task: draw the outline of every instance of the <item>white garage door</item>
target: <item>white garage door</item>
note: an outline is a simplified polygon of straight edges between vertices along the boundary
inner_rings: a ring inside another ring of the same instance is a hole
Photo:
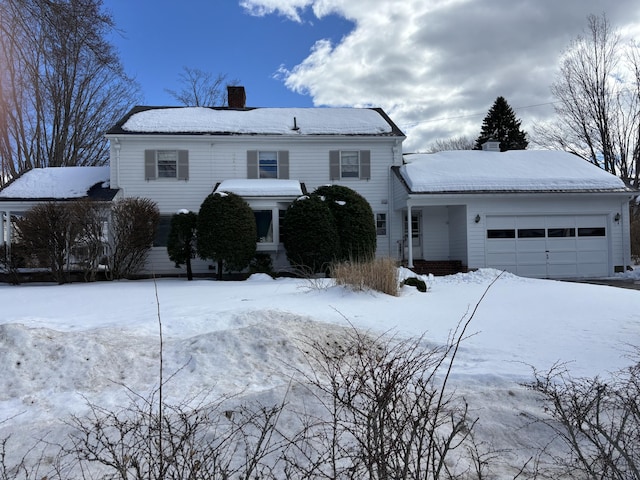
[[[487,267],[502,269],[523,276],[545,278],[593,277],[607,276],[609,272],[609,244],[607,236],[607,217],[603,215],[563,216],[487,216],[486,222],[487,226],[485,239]]]

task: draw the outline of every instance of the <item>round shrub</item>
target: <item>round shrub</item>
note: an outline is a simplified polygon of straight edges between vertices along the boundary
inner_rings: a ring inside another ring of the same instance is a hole
[[[236,194],[224,192],[217,192],[208,196],[201,205],[198,215],[197,224],[197,250],[200,257],[217,262],[218,279],[222,278],[223,267],[230,271],[239,271],[247,267],[254,256],[256,251],[256,226],[254,214],[247,202]]]
[[[286,233],[284,244],[289,262],[294,266],[315,273],[326,271],[330,263],[334,260],[339,249],[339,238],[333,217],[326,203],[318,196],[313,195],[301,197],[290,205],[286,212],[283,223]]]
[[[369,261],[375,256],[377,239],[374,216],[370,205],[364,197],[352,189],[339,185],[329,185],[317,188],[312,195],[323,197],[334,219],[340,241],[340,249],[336,259],[340,261]]]

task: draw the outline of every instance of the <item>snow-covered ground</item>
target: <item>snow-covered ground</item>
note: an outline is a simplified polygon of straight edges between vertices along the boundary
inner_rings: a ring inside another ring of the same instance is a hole
[[[430,344],[443,345],[461,320],[469,317],[485,291],[454,364],[454,384],[479,418],[478,431],[497,448],[526,448],[517,442],[541,443],[531,432],[522,432],[516,441],[513,432],[523,426],[522,411],[535,412],[539,407],[534,394],[520,385],[530,380],[533,366],[542,371],[564,361],[574,376],[607,375],[632,363],[633,348],[640,345],[640,290],[566,282],[522,278],[506,273],[492,284],[500,272],[487,269],[476,272],[428,279],[429,290],[426,294],[405,286],[397,298],[373,292],[354,292],[326,281],[312,281],[255,275],[245,282],[169,279],[61,285],[0,285],[0,439],[12,434],[12,446],[25,446],[42,437],[53,438],[69,416],[87,411],[87,400],[109,408],[126,404],[127,388],[144,395],[158,386],[159,317],[164,340],[164,370],[176,373],[166,388],[167,401],[176,403],[206,390],[214,395],[230,393],[254,397],[277,398],[289,382],[291,366],[304,362],[299,341],[345,326],[407,338],[423,335]]]

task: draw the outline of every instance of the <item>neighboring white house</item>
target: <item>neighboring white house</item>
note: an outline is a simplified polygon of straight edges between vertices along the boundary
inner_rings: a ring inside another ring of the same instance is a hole
[[[169,222],[172,215],[183,209],[197,212],[205,198],[216,189],[237,193],[244,198],[255,212],[258,229],[258,250],[272,254],[275,269],[288,265],[279,234],[280,221],[288,205],[305,192],[311,192],[321,185],[340,184],[357,191],[369,201],[379,226],[377,254],[381,256],[396,255],[398,238],[392,238],[391,232],[401,232],[400,219],[394,226],[390,202],[391,166],[401,166],[404,135],[382,110],[365,108],[244,108],[244,89],[237,87],[229,91],[229,107],[178,107],[172,108],[136,107],[107,133],[111,148],[111,187],[119,190],[118,197],[147,197],[157,202],[161,213],[161,230],[149,258],[148,269],[156,273],[177,273],[174,264],[169,261],[165,246]],[[195,261],[193,267],[195,273],[208,271],[211,262]]]
[[[410,266],[416,259],[433,260],[457,260],[470,269],[489,267],[506,270],[522,276],[548,278],[604,277],[623,271],[630,263],[629,222],[629,202],[636,192],[626,187],[621,180],[575,155],[557,151],[522,150],[502,152],[494,151],[458,151],[405,155],[403,167],[394,167],[393,198],[394,209],[405,217],[404,229],[411,241],[404,246],[404,258]]]
[[[16,178],[0,191],[0,246],[11,242],[13,236],[11,219],[21,216],[28,210],[39,203],[50,201],[74,201],[84,198],[97,201],[110,202],[118,192],[109,188],[109,181],[110,171],[109,166],[88,167],[76,167],[58,168],[54,167],[33,169]]]

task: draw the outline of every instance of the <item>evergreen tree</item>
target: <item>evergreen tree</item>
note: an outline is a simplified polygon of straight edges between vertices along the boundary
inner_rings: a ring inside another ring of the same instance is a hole
[[[182,211],[172,216],[171,221],[167,245],[167,250],[170,260],[175,262],[176,267],[186,264],[187,275],[188,281],[193,279],[191,260],[196,252],[196,244],[197,214],[189,211]]]
[[[499,96],[493,104],[483,122],[480,134],[475,143],[474,149],[481,150],[484,143],[491,140],[500,142],[500,150],[504,152],[508,150],[522,150],[527,148],[528,144],[527,135],[525,131],[521,130],[521,121],[517,119],[514,112],[503,96]]]
[[[291,204],[285,214],[283,225],[286,232],[284,243],[288,260],[293,266],[309,270],[309,273],[315,273],[327,270],[331,262],[337,257],[339,250],[339,238],[333,217],[326,202],[319,195],[303,196]]]
[[[339,238],[340,248],[339,254],[336,259],[340,261],[366,261],[371,259],[375,256],[377,237],[373,212],[370,205],[364,197],[355,191],[347,187],[338,185],[328,185],[317,188],[313,194],[324,198],[327,205],[333,216]]]
[[[197,250],[200,257],[204,259],[210,259],[217,262],[217,268],[218,280],[222,279],[223,268],[239,271],[247,267],[254,256],[256,251],[256,224],[254,214],[247,202],[236,194],[224,192],[217,192],[208,196],[201,205],[197,221]]]

